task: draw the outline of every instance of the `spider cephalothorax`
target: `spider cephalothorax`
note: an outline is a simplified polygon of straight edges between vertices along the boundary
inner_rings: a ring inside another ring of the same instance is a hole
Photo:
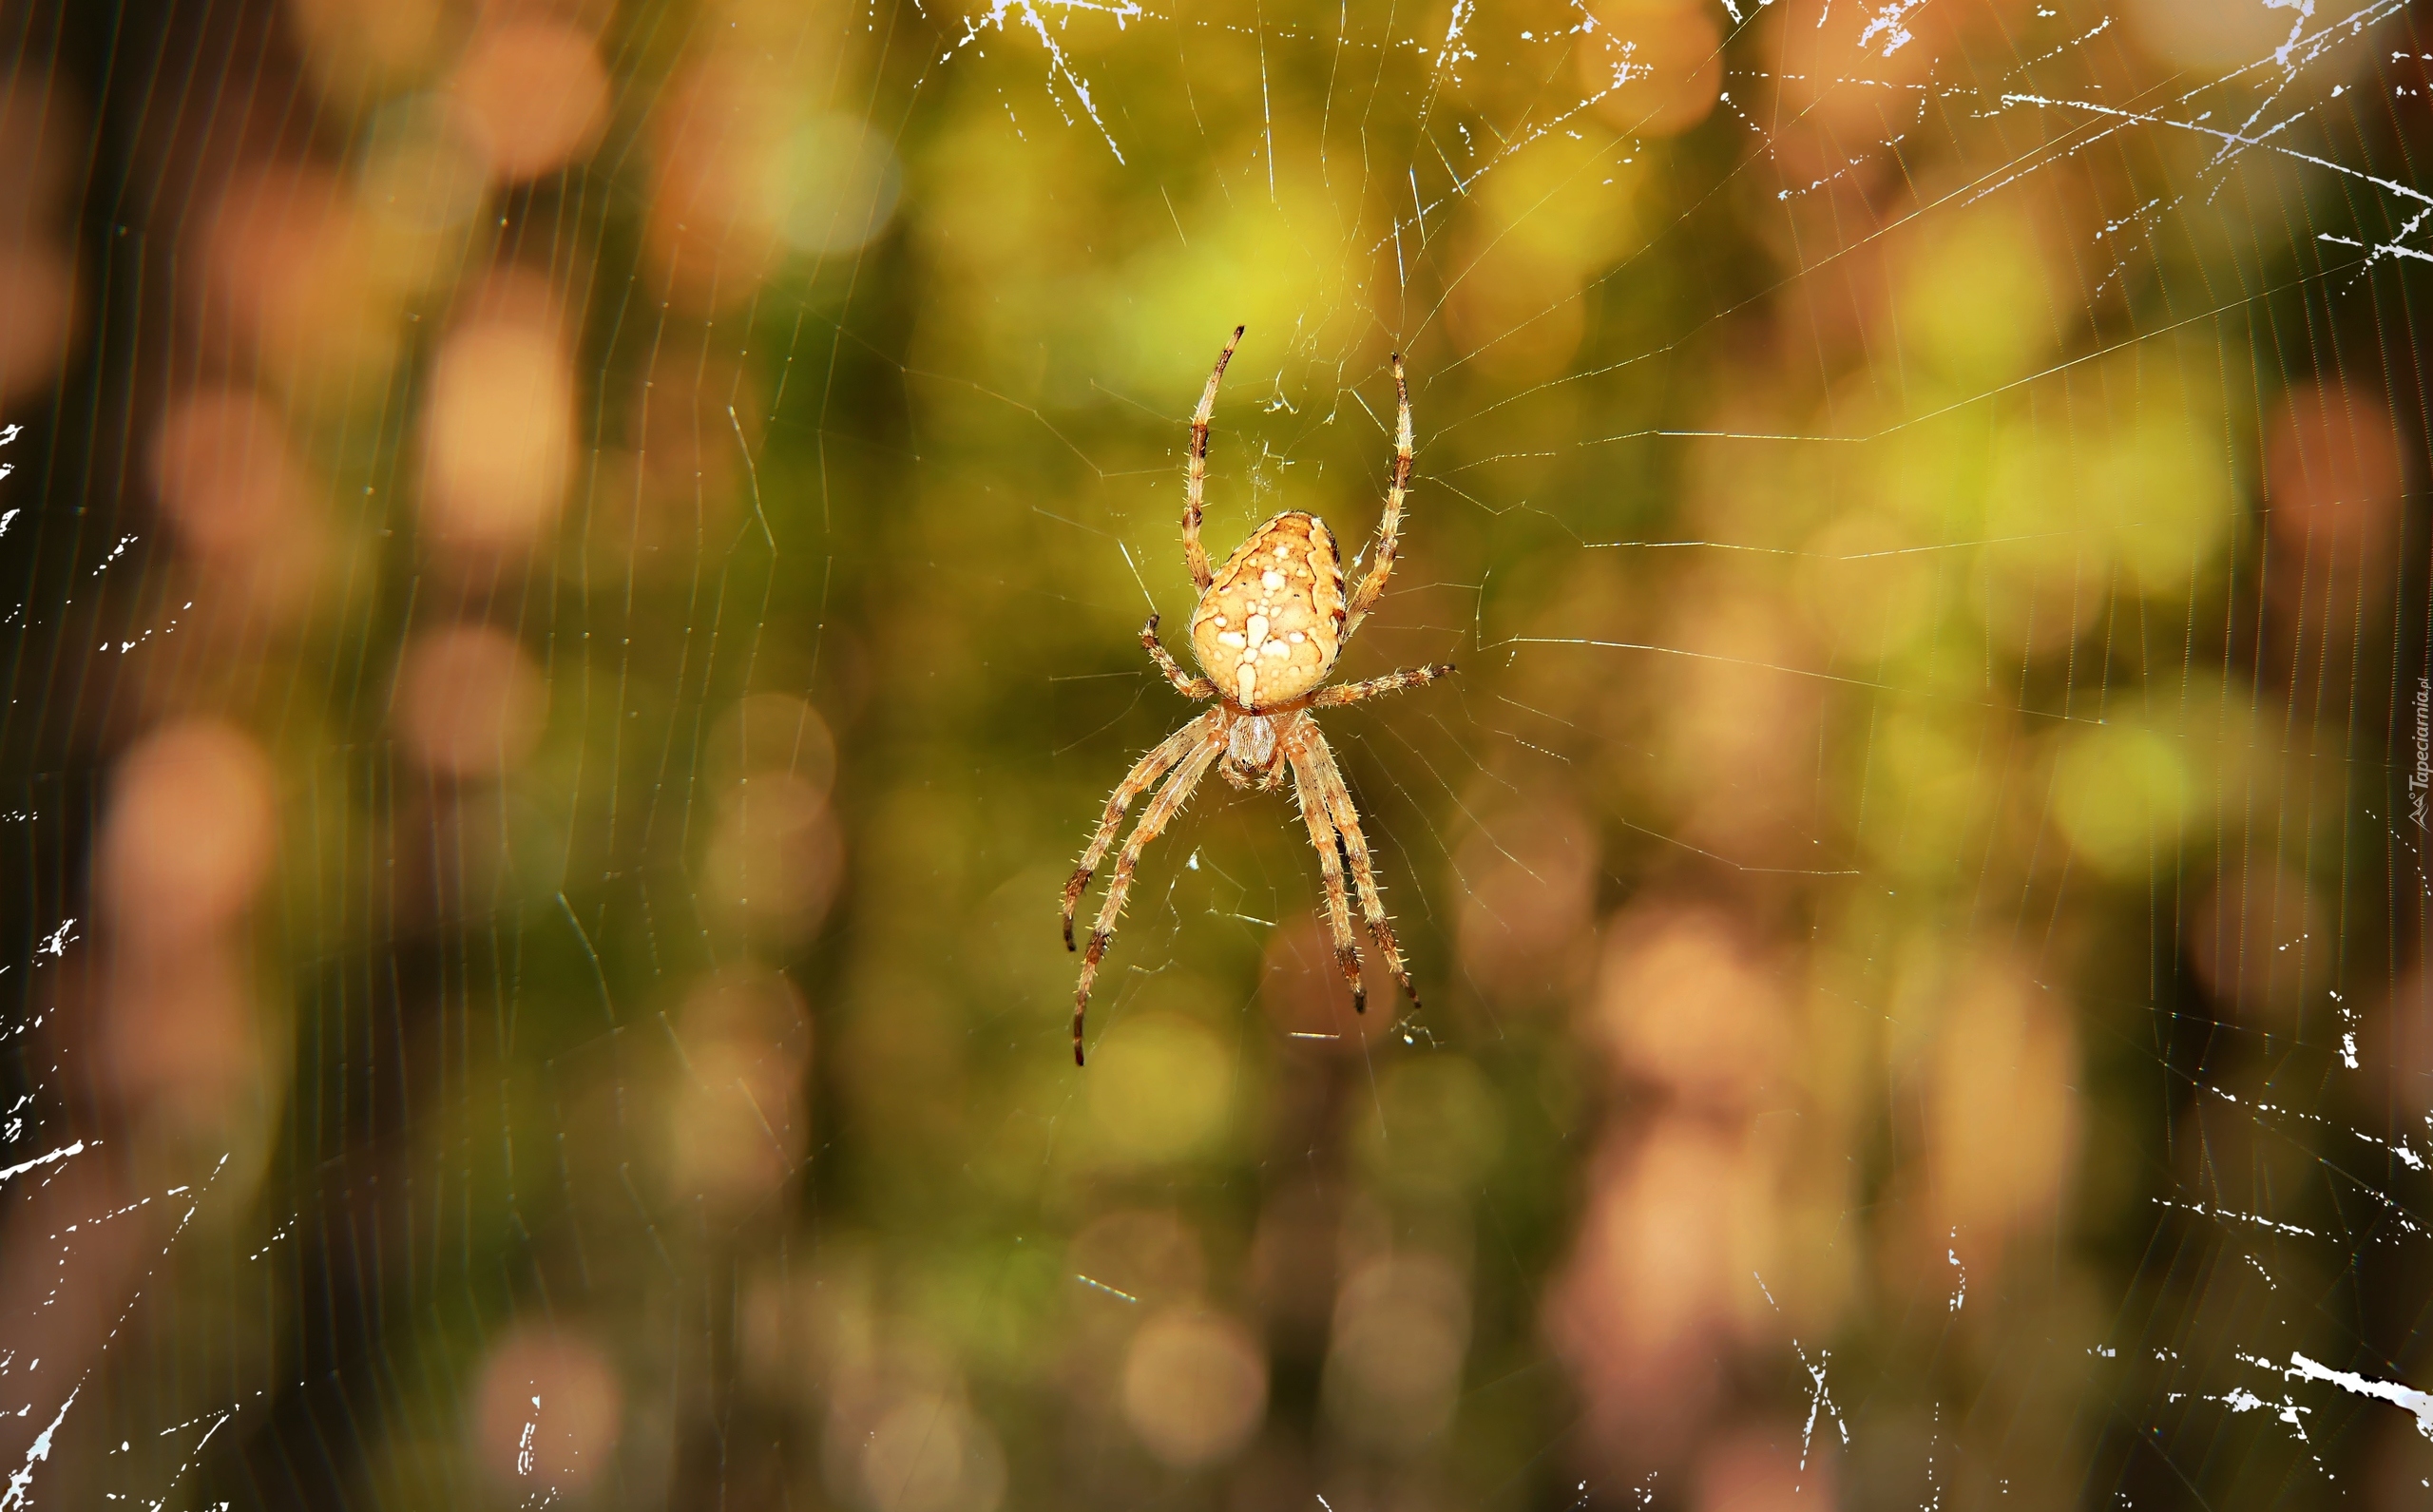
[[[1086,946],[1073,1020],[1075,1063],[1082,1063],[1083,1018],[1094,977],[1122,909],[1139,856],[1216,764],[1235,786],[1274,789],[1290,769],[1305,826],[1319,856],[1330,932],[1357,1010],[1366,1005],[1343,864],[1348,860],[1365,924],[1390,970],[1416,1005],[1417,999],[1377,890],[1371,860],[1349,791],[1312,713],[1430,681],[1454,670],[1449,664],[1414,667],[1358,683],[1325,686],[1341,651],[1382,593],[1392,568],[1412,459],[1411,417],[1401,358],[1392,358],[1397,399],[1395,460],[1374,553],[1349,600],[1334,539],[1323,522],[1304,512],[1282,512],[1261,526],[1213,571],[1199,538],[1208,431],[1218,385],[1243,329],[1236,327],[1215,365],[1193,418],[1182,530],[1186,560],[1199,595],[1189,624],[1193,653],[1208,677],[1187,676],[1159,641],[1154,613],[1141,631],[1142,644],[1179,693],[1216,703],[1140,758],[1111,797],[1096,833],[1063,892],[1064,943],[1074,948],[1074,911],[1134,800],[1155,785],[1159,790],[1124,846]]]

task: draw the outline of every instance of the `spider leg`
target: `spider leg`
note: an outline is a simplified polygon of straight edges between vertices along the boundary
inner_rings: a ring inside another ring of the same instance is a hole
[[[1140,855],[1188,799],[1224,747],[1221,725],[1210,721],[1220,718],[1222,711],[1213,711],[1211,716],[1194,723],[1206,725],[1198,745],[1184,756],[1146,809],[1120,853],[1111,882],[1086,947],[1075,1000],[1073,1023],[1074,1050],[1077,1066],[1083,1063],[1082,1038],[1084,1012],[1096,973],[1121,913]]]
[[[1167,679],[1182,696],[1195,700],[1204,700],[1216,696],[1216,689],[1211,680],[1203,677],[1195,678],[1185,674],[1156,637],[1160,616],[1151,613],[1140,633],[1141,642]]]
[[[1122,819],[1131,803],[1189,753],[1196,741],[1205,738],[1221,711],[1212,711],[1186,723],[1158,746],[1142,756],[1111,795],[1101,822],[1077,869],[1065,886],[1063,900],[1063,936],[1068,951],[1075,948],[1073,928],[1075,912],[1096,869],[1120,833]]]
[[[1304,718],[1294,733],[1293,753],[1296,768],[1307,766],[1333,825],[1344,840],[1365,924],[1389,967],[1416,1009],[1419,1001],[1378,890],[1370,856],[1353,803],[1326,741],[1312,719]]]
[[[1213,584],[1212,566],[1200,540],[1208,432],[1219,382],[1245,327],[1236,326],[1220,352],[1192,419],[1182,532],[1187,565],[1197,589],[1204,593]]]
[[[1349,603],[1340,638],[1347,642],[1381,596],[1395,564],[1404,502],[1413,463],[1413,434],[1407,383],[1401,354],[1395,354],[1391,359],[1397,396],[1396,447],[1390,484],[1373,554]]]
[[[1288,737],[1285,748],[1294,775],[1294,790],[1312,843],[1318,854],[1325,890],[1325,910],[1337,963],[1350,986],[1356,1013],[1365,1011],[1365,990],[1357,944],[1351,928],[1345,875],[1338,854],[1340,837],[1322,798],[1320,779],[1312,772]]]
[[[1332,685],[1322,689],[1311,698],[1308,707],[1314,709],[1348,705],[1408,688],[1421,686],[1452,673],[1456,667],[1448,663],[1402,669],[1380,677],[1351,683]]]

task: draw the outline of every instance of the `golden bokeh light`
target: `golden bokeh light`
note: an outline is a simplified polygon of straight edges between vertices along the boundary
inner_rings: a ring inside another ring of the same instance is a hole
[[[479,778],[512,770],[528,756],[539,738],[546,714],[547,691],[540,671],[513,638],[490,626],[465,623],[427,633],[409,644],[399,670],[393,703],[395,727],[410,755],[428,771],[452,778]]]
[[[2173,372],[2109,374],[2106,380],[2136,383],[2136,410],[2082,450],[2070,488],[2078,501],[2077,517],[2090,526],[2110,527],[2110,549],[2129,572],[2130,584],[2151,599],[2166,603],[2190,598],[2205,584],[2230,541],[2239,515],[2238,490],[2225,450],[2212,440],[2223,428],[2219,398]]]
[[[2327,938],[2333,909],[2303,872],[2266,855],[2227,858],[2210,887],[2199,890],[2190,905],[2185,948],[2193,974],[2227,1018],[2263,1026],[2293,1021],[2331,979],[2331,965],[2321,943]]]
[[[1786,1422],[1741,1425],[1701,1447],[1693,1473],[1695,1512],[1807,1512],[1839,1505],[1834,1474],[1836,1438],[1829,1428],[1828,1424],[1809,1423],[1804,1426]]]
[[[326,100],[342,110],[361,109],[426,75],[437,64],[450,39],[452,16],[445,0],[287,0],[284,7],[301,45],[307,68]]]
[[[1930,373],[1960,392],[1973,392],[2023,376],[2059,346],[2067,333],[2041,243],[2043,232],[2028,204],[2005,201],[1941,219],[1907,234],[1897,258],[1894,321],[1911,354],[1922,367],[1906,370],[1914,381]]]
[[[1944,1244],[1988,1270],[2009,1237],[2049,1222],[2059,1211],[2078,1156],[2081,1127],[2079,1055],[2067,1005],[2021,967],[1997,952],[1969,959],[1947,986],[1928,1067],[1928,1165],[1933,1197],[1929,1247]]]
[[[2433,973],[2421,964],[2395,981],[2371,1024],[2371,1063],[2385,1067],[2396,1112],[2403,1122],[2415,1123],[2433,1116]]]
[[[723,310],[750,297],[789,255],[850,254],[876,237],[893,217],[901,177],[891,148],[856,119],[806,106],[803,84],[768,57],[737,48],[709,50],[683,66],[655,118],[651,202],[645,228],[645,248],[669,291],[693,310]]]
[[[2310,10],[2301,6],[2219,4],[2214,0],[2133,0],[2121,10],[2130,34],[2163,62],[2201,73],[2225,73],[2251,67],[2259,58],[2272,56],[2283,44],[2310,30]]]
[[[72,82],[53,72],[22,66],[0,69],[0,154],[13,168],[0,188],[0,245],[57,235],[73,210],[89,130],[89,112]]]
[[[575,382],[568,357],[554,332],[531,322],[479,318],[449,334],[433,360],[422,422],[421,520],[433,550],[476,559],[520,554],[537,546],[558,519],[575,458]]]
[[[610,82],[591,34],[578,26],[547,17],[521,17],[479,29],[456,64],[445,87],[471,117],[498,181],[508,183],[523,182],[559,171],[587,156],[600,140],[609,114]]]
[[[1003,1499],[1006,1473],[1003,1453],[990,1427],[960,1402],[943,1395],[910,1395],[879,1418],[860,1447],[861,1492],[875,1512],[993,1512]]]
[[[1717,1340],[1765,1306],[1752,1279],[1774,1269],[1777,1215],[1767,1169],[1748,1145],[1686,1119],[1663,1119],[1631,1148],[1613,1143],[1602,1152],[1576,1246],[1548,1292],[1543,1314],[1549,1340],[1580,1384],[1592,1417],[1609,1433],[1676,1433],[1704,1411],[1719,1384]]]
[[[723,788],[761,775],[779,775],[800,784],[805,794],[825,799],[833,782],[837,756],[834,739],[824,718],[808,701],[789,694],[763,693],[747,696],[725,710],[712,726],[703,747],[706,780],[715,788]]]
[[[1944,586],[1910,526],[1875,509],[1840,513],[1807,541],[1799,568],[1802,607],[1828,637],[1832,653],[1857,665],[1878,665],[1910,653],[1922,638],[1937,627],[1936,614]]]
[[[83,294],[72,248],[74,200],[90,140],[86,110],[68,82],[30,67],[0,69],[0,160],[11,168],[0,187],[0,287],[9,291],[8,317],[0,320],[0,405],[15,406],[57,383],[82,322]]]
[[[2056,761],[2052,800],[2054,816],[2075,851],[2103,876],[2124,879],[2143,877],[2177,846],[2182,830],[2198,811],[2200,794],[2182,742],[2124,719],[2067,734]]]
[[[1267,1361],[1257,1342],[1238,1322],[1217,1314],[1177,1310],[1154,1315],[1140,1326],[1127,1349],[1122,1370],[1121,1398],[1126,1422],[1159,1460],[1176,1468],[1188,1470],[1217,1463],[1236,1453],[1258,1425],[1267,1401]]]
[[[149,1136],[227,1140],[239,1114],[259,1097],[266,1055],[248,942],[230,938],[171,952],[133,931],[92,1003],[91,1044],[98,1057],[99,1082]]]
[[[402,346],[399,270],[383,255],[377,233],[340,181],[325,169],[298,163],[259,163],[233,173],[208,207],[194,265],[200,268],[197,326],[202,338],[255,365],[290,403],[333,404],[375,393],[398,356]]]
[[[677,1019],[676,1035],[684,1054],[665,1113],[670,1186],[687,1198],[702,1197],[722,1212],[742,1212],[766,1202],[800,1165],[810,1132],[803,1085],[812,1052],[812,1024],[801,995],[785,977],[763,968],[735,967],[708,976],[689,990]]]
[[[1694,0],[1610,0],[1588,10],[1594,23],[1578,52],[1580,86],[1604,119],[1622,131],[1648,139],[1677,134],[1696,125],[1714,111],[1723,88],[1723,36],[1715,15]]]
[[[481,1467],[495,1486],[509,1493],[550,1502],[581,1496],[610,1470],[623,1428],[624,1392],[614,1362],[591,1336],[565,1326],[520,1324],[509,1329],[489,1348],[469,1398],[471,1433]]]
[[[311,485],[290,442],[283,415],[276,406],[249,388],[190,390],[170,402],[154,431],[148,469],[163,508],[187,548],[205,558],[231,557],[260,549],[275,536],[297,528],[310,505]]]
[[[2335,382],[2294,389],[2286,393],[2270,417],[2264,441],[2269,529],[2276,545],[2298,555],[2354,569],[2362,553],[2382,547],[2393,527],[2405,475],[2400,434],[2389,409],[2382,399],[2355,386]]]
[[[1685,813],[1680,837],[1747,865],[1808,865],[1813,851],[1792,839],[1805,828],[1814,790],[1805,775],[1814,730],[1822,715],[1822,695],[1812,680],[1785,674],[1802,660],[1806,631],[1772,596],[1735,592],[1729,577],[1720,574],[1714,583],[1684,583],[1677,615],[1666,640],[1693,653],[1655,669],[1668,695],[1668,717],[1660,730],[1667,778]]]
[[[782,771],[767,771],[740,777],[719,794],[718,815],[698,871],[704,909],[757,938],[782,943],[799,942],[819,928],[841,879],[845,860],[841,833],[822,788]]]
[[[76,267],[65,250],[26,236],[0,240],[0,286],[10,290],[10,316],[0,323],[0,404],[13,404],[52,386],[59,378],[81,316]]]
[[[1696,1105],[1732,1113],[1778,1096],[1796,1049],[1784,965],[1760,955],[1741,928],[1720,913],[1656,905],[1629,910],[1612,922],[1586,1028],[1619,1072],[1654,1082]]]
[[[96,852],[97,898],[111,925],[144,948],[165,949],[192,945],[233,926],[269,876],[278,837],[278,783],[271,762],[256,740],[226,723],[202,718],[157,729],[130,747],[116,764]]]
[[[151,434],[146,470],[160,507],[182,549],[210,583],[242,590],[229,596],[248,620],[285,622],[305,609],[320,582],[331,553],[324,485],[294,445],[284,415],[269,397],[248,387],[201,387],[172,396]],[[207,594],[202,614],[227,608],[229,601]]]
[[[1586,327],[1580,271],[1571,259],[1532,240],[1500,235],[1476,236],[1457,257],[1445,305],[1446,330],[1476,365],[1516,385],[1546,381],[1567,367]]]
[[[1888,11],[1819,0],[1784,0],[1761,12],[1759,52],[1769,61],[1768,77],[1773,87],[1772,111],[1786,123],[1780,161],[1797,192],[1842,180],[1852,166],[1846,144],[1869,132],[1897,132],[1909,117],[1915,94],[1932,73],[1940,47],[1965,23],[1954,8],[1917,5]],[[2021,0],[1996,0],[1996,5],[2013,7]]]

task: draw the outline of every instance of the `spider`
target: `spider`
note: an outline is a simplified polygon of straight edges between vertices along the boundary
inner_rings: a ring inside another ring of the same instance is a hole
[[[1283,511],[1260,526],[1214,571],[1200,539],[1208,431],[1220,381],[1244,330],[1238,325],[1222,347],[1193,416],[1182,524],[1184,556],[1199,596],[1190,620],[1191,649],[1207,677],[1187,676],[1158,639],[1159,615],[1151,613],[1140,635],[1141,645],[1184,698],[1216,702],[1140,758],[1108,800],[1102,819],[1063,893],[1064,945],[1073,950],[1075,910],[1135,799],[1164,778],[1122,849],[1084,951],[1072,1021],[1074,1062],[1083,1064],[1083,1022],[1094,978],[1119,921],[1140,855],[1178,813],[1215,764],[1236,788],[1275,789],[1289,764],[1304,825],[1318,855],[1334,953],[1360,1011],[1366,1011],[1360,953],[1352,932],[1341,853],[1348,863],[1367,929],[1415,1008],[1419,1003],[1378,891],[1370,853],[1351,797],[1312,714],[1431,681],[1455,670],[1451,664],[1424,665],[1356,682],[1323,687],[1341,652],[1381,596],[1393,566],[1413,450],[1411,415],[1401,355],[1392,356],[1397,403],[1395,457],[1373,555],[1348,602],[1334,539],[1324,522],[1307,512]]]

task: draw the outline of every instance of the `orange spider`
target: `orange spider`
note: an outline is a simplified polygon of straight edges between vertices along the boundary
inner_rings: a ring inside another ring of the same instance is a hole
[[[1392,356],[1397,399],[1396,455],[1373,556],[1348,603],[1334,538],[1321,519],[1297,510],[1278,514],[1262,525],[1214,572],[1200,540],[1208,430],[1220,380],[1244,329],[1237,326],[1220,353],[1193,417],[1182,526],[1185,559],[1199,595],[1190,622],[1191,650],[1206,677],[1187,676],[1157,639],[1158,616],[1152,613],[1140,634],[1142,644],[1178,693],[1216,703],[1142,756],[1121,783],[1063,896],[1063,940],[1072,950],[1075,909],[1135,799],[1164,779],[1123,847],[1084,951],[1072,1024],[1076,1065],[1083,1064],[1083,1020],[1094,978],[1123,909],[1138,859],[1218,761],[1236,788],[1274,789],[1289,764],[1305,826],[1319,857],[1335,955],[1361,1012],[1366,997],[1337,842],[1349,859],[1366,927],[1414,1006],[1418,1001],[1377,889],[1371,859],[1351,797],[1312,714],[1433,680],[1455,670],[1451,664],[1420,666],[1354,683],[1322,687],[1348,641],[1382,594],[1393,566],[1413,451],[1411,416],[1401,356]]]

